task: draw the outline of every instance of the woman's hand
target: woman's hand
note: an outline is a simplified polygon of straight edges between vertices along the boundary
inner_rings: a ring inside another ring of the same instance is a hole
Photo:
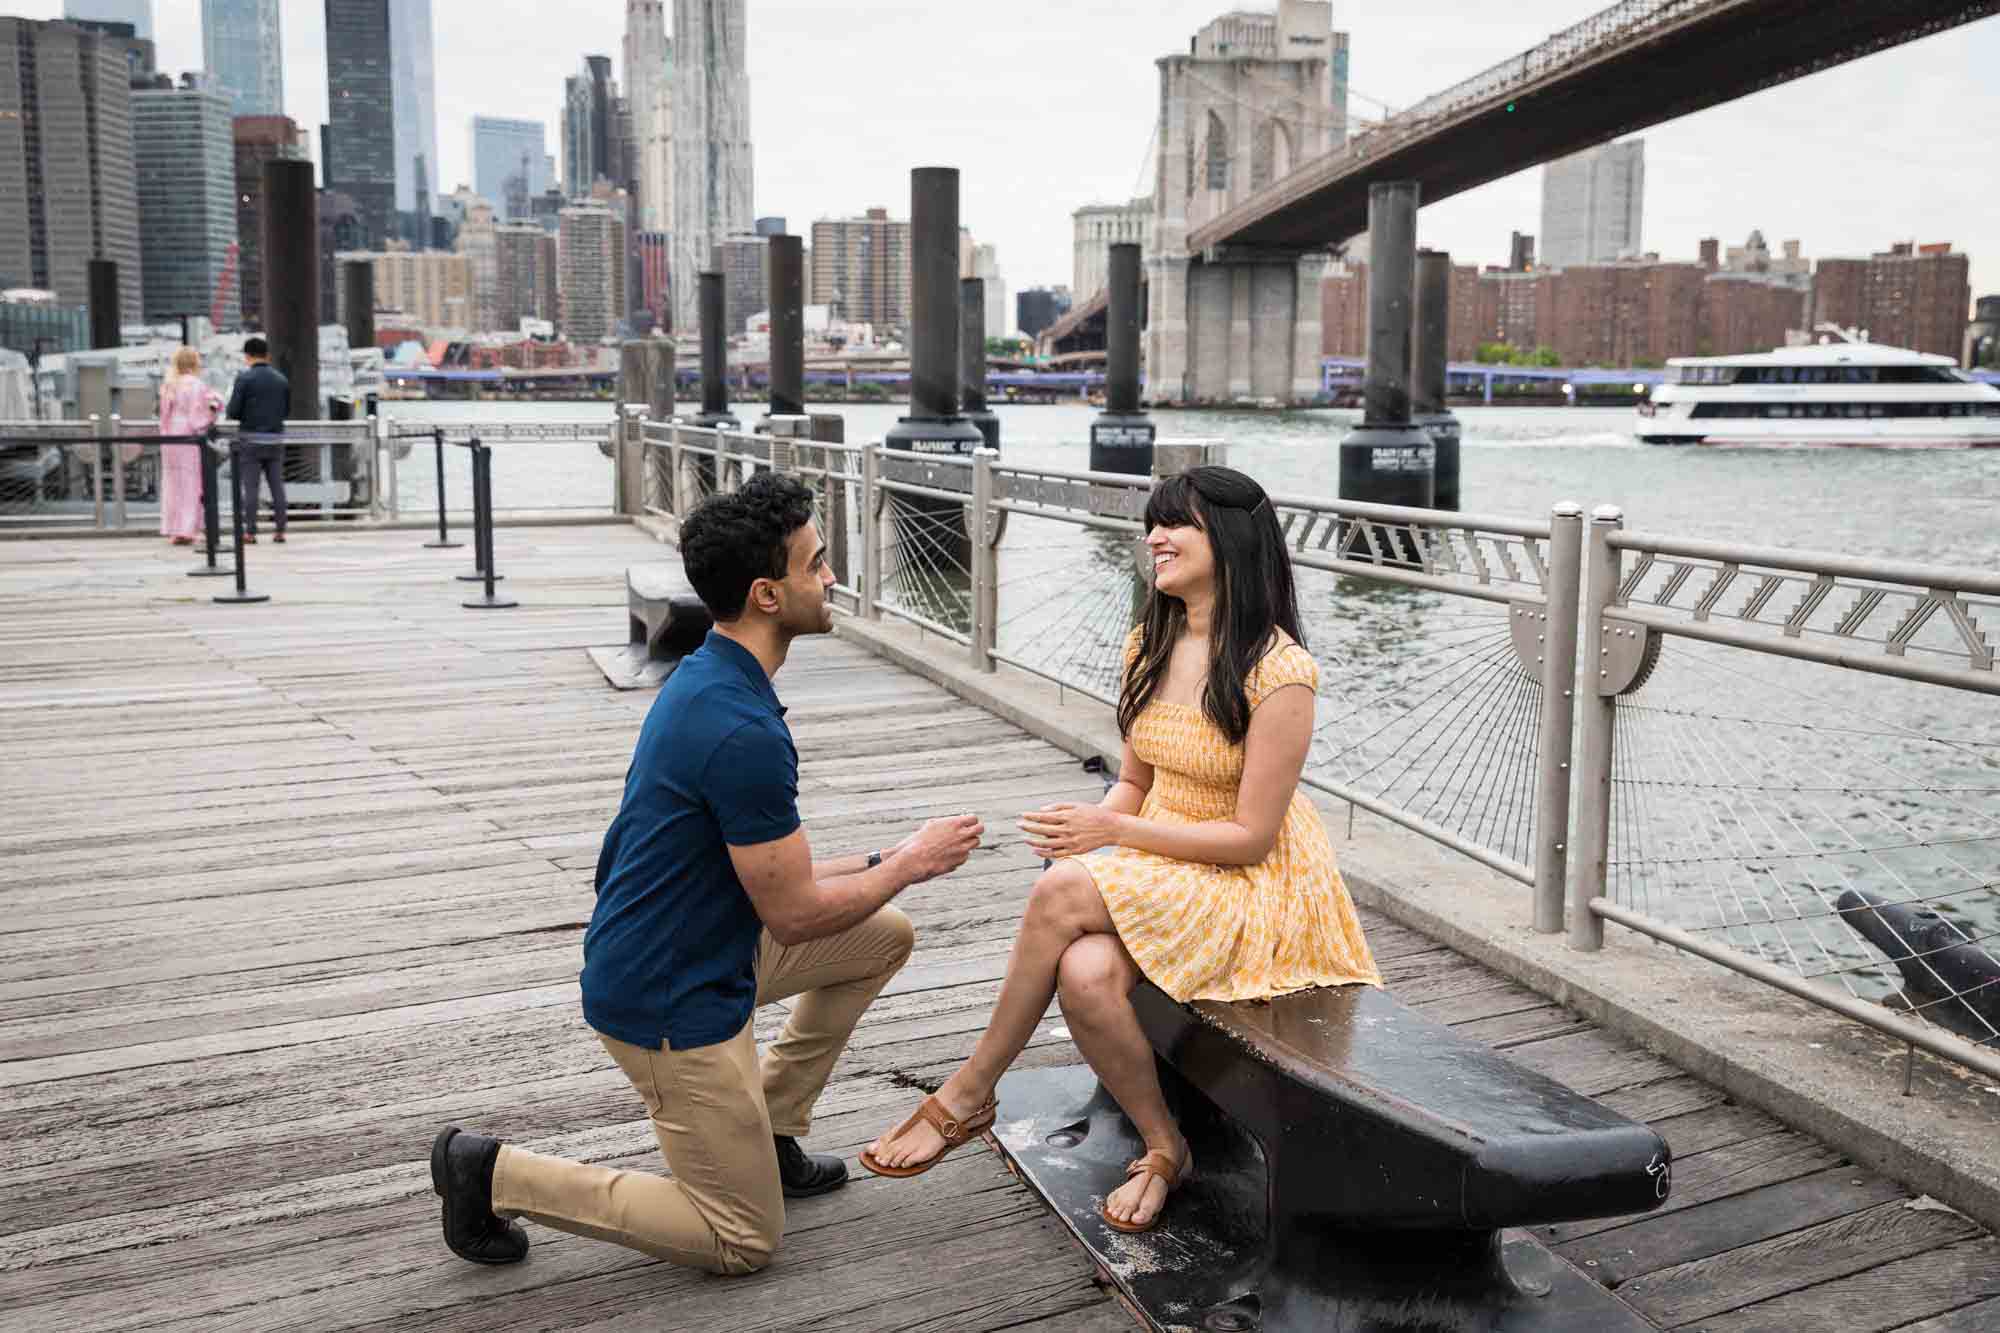
[[[1099,806],[1059,802],[1023,814],[1017,822],[1026,835],[1030,848],[1038,855],[1051,859],[1073,856],[1118,843],[1120,831],[1126,816]]]

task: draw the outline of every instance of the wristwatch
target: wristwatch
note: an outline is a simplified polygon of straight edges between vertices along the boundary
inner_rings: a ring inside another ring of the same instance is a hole
[[[882,853],[878,850],[869,854],[866,863],[866,868],[872,869],[880,865],[884,859]]]

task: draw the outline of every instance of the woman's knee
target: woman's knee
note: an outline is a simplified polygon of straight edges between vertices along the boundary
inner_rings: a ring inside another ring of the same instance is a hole
[[[1026,912],[1028,920],[1080,930],[1103,915],[1104,910],[1094,882],[1089,873],[1073,861],[1059,861],[1039,876],[1032,888]]]
[[[1067,1013],[1075,1009],[1086,1010],[1109,1002],[1122,1000],[1128,995],[1135,980],[1134,970],[1115,936],[1094,932],[1081,937],[1064,952],[1058,964],[1058,992]]]

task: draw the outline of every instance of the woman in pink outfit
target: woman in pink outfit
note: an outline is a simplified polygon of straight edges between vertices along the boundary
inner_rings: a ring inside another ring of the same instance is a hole
[[[202,528],[202,490],[199,448],[206,447],[166,443],[160,447],[161,532],[176,545],[193,545]],[[208,431],[221,407],[221,399],[199,378],[200,360],[197,350],[184,345],[173,354],[172,372],[161,386],[159,415],[161,435],[198,435]]]

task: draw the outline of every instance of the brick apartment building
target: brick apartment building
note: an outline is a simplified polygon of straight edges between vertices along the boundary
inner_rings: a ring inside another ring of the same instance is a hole
[[[1820,259],[1812,281],[1812,323],[1830,322],[1848,328],[1866,330],[1873,341],[1956,358],[1962,353],[1967,311],[1971,302],[1968,256],[1953,251],[1950,243],[1923,245],[1900,243],[1867,259]]]

